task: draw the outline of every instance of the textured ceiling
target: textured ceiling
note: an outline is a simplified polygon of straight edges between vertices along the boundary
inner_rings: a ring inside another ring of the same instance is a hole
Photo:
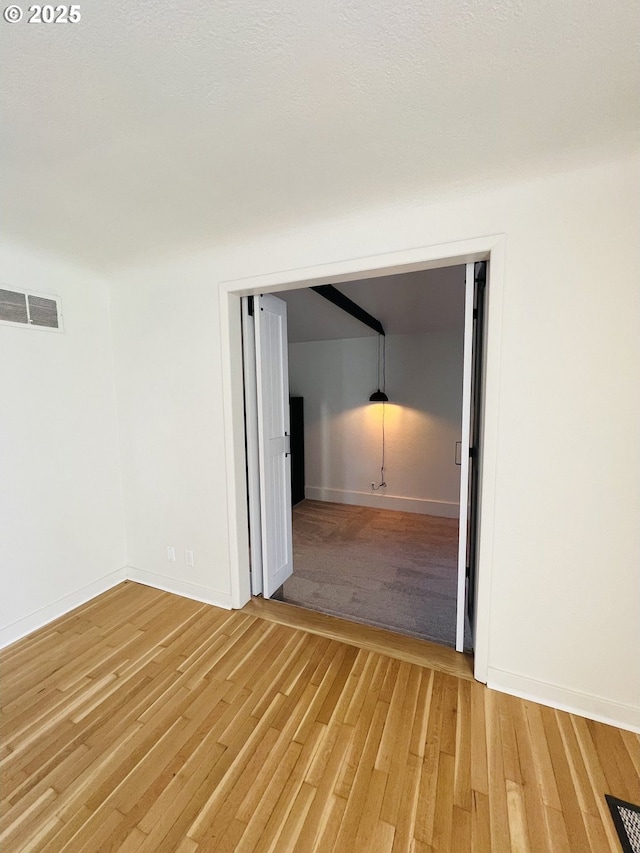
[[[387,335],[458,330],[462,336],[464,324],[464,299],[465,265],[337,284],[338,290],[380,321]],[[374,331],[309,288],[276,294],[287,302],[288,339],[290,343],[375,336]]]
[[[137,0],[81,2],[82,20],[76,24],[0,23],[3,227],[10,236],[98,267],[117,267],[144,256],[209,244],[397,200],[403,196],[420,197],[443,187],[534,173],[632,146],[638,122],[638,0],[394,0],[375,4],[367,0],[261,0]]]

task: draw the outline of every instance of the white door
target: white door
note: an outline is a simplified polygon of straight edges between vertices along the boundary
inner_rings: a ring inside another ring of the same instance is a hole
[[[293,573],[292,547],[290,430],[286,314],[286,302],[271,295],[263,294],[254,298],[254,317],[256,349],[257,399],[263,579],[263,596],[268,599]]]
[[[472,380],[474,287],[474,263],[467,263],[466,268],[465,291],[465,307],[462,411],[461,449],[460,494],[457,598],[456,651],[464,651],[464,635],[466,604],[466,579],[469,502],[469,452],[471,444],[471,402]]]
[[[258,595],[263,593],[262,532],[261,525],[259,451],[258,430],[255,328],[253,312],[254,296],[244,296],[241,301],[242,309],[242,329],[246,439],[250,554],[251,588],[252,595]]]

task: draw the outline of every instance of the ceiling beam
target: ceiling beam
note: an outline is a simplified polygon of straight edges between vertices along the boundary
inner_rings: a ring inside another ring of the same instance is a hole
[[[379,320],[375,318],[332,285],[321,285],[317,286],[312,286],[311,289],[329,301],[372,329],[379,334],[384,336],[385,332],[383,327]]]

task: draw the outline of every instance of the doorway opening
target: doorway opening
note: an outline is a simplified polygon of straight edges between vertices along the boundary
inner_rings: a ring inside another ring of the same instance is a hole
[[[465,265],[341,284],[338,291],[379,323],[366,324],[308,289],[277,295],[287,303],[289,384],[297,410],[303,403],[305,467],[292,451],[292,474],[304,470],[306,502],[293,508],[293,575],[283,584],[284,601],[452,646],[456,643],[457,563],[460,475],[459,454],[461,438],[465,295]],[[386,402],[371,400],[372,392],[389,396]],[[471,650],[471,639],[468,629],[464,648]],[[292,439],[298,422],[294,415],[291,422]]]
[[[219,290],[221,318],[224,414],[231,597],[232,607],[242,607],[251,597],[246,474],[247,452],[245,445],[244,399],[242,363],[241,297],[287,291],[316,285],[333,284],[337,286],[345,282],[487,260],[490,279],[487,286],[486,334],[483,349],[483,376],[485,393],[479,416],[484,436],[476,460],[478,467],[478,510],[477,569],[474,601],[474,675],[480,681],[487,681],[493,550],[493,529],[495,522],[495,479],[500,371],[500,349],[504,272],[504,235],[490,235],[375,256],[342,261],[221,283]]]
[[[469,473],[480,437],[470,429],[479,391],[481,341],[478,305],[482,302],[485,262],[342,283],[340,287],[305,288],[244,299],[243,320],[249,508],[253,593],[468,651],[473,650],[472,611],[465,607],[474,584],[475,558],[471,530],[477,517],[471,505],[478,493],[469,489]]]

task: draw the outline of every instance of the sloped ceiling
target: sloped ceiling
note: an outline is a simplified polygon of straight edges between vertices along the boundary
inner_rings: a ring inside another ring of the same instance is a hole
[[[88,0],[81,4],[82,21],[72,24],[1,23],[1,79],[3,229],[13,238],[97,267],[114,268],[148,256],[240,238],[411,196],[422,197],[442,187],[535,173],[633,146],[638,120],[638,0],[560,2],[553,0],[422,0],[315,2],[308,0],[191,0],[181,4],[171,0]]]

